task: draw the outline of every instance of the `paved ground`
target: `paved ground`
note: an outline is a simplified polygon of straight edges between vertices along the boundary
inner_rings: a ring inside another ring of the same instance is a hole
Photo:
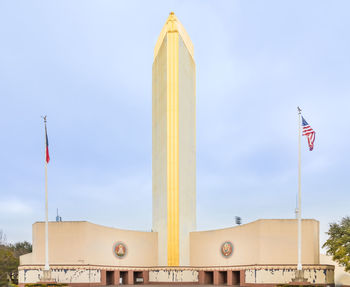
[[[105,287],[115,287],[126,286],[130,286],[130,287],[134,286],[141,287],[139,286],[152,287],[171,286],[180,287],[196,287],[211,286],[215,286],[213,285],[202,285],[184,284],[144,284],[137,284],[135,285],[112,285],[102,286]],[[214,285],[217,286],[225,286],[227,287],[227,285]],[[233,285],[232,286],[238,287],[241,285]]]

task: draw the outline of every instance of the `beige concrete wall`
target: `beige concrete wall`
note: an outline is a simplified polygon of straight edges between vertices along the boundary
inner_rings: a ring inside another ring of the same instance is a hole
[[[87,225],[91,224],[87,222],[77,222],[49,222],[49,232],[48,236],[49,240],[49,263],[60,263],[71,264],[87,262]],[[32,264],[44,264],[45,256],[44,254],[45,250],[45,222],[35,222],[32,227],[33,247],[32,258]]]
[[[123,230],[119,229],[106,227],[86,222],[49,222],[49,264],[89,264],[119,266],[156,266],[158,261],[157,254],[157,233],[153,232],[144,232]],[[31,264],[44,264],[44,249],[45,251],[44,238],[45,226],[43,222],[38,222],[33,225],[33,251],[31,256],[21,256],[20,261],[20,265]],[[114,244],[119,241],[124,242],[127,247],[127,255],[122,259],[117,258],[114,254],[113,249]]]
[[[152,230],[158,233],[158,264],[161,266],[167,266],[167,37],[165,37],[156,57],[155,57],[152,69]]]
[[[259,247],[260,251],[259,258],[259,264],[264,264],[268,263],[273,264],[288,264],[297,262],[297,224],[295,219],[289,220],[283,220],[259,220]],[[320,260],[319,255],[319,222],[315,220],[306,220],[302,220],[302,263],[309,264],[319,264]]]
[[[345,270],[343,266],[339,266],[336,262],[332,260],[332,257],[324,254],[321,254],[320,257],[320,262],[321,264],[325,264],[334,265],[335,267],[335,279],[334,277],[335,285],[337,286],[341,286],[345,285],[350,286],[350,273],[345,271]]]
[[[101,283],[101,271],[97,269],[84,269],[74,268],[68,269],[53,269],[51,272],[51,276],[52,280],[58,283]],[[39,269],[29,269],[27,270],[19,270],[19,283],[25,284],[36,283],[40,281],[43,277],[43,270]]]
[[[243,225],[225,229],[197,232],[190,233],[190,262],[192,266],[217,266],[240,265],[263,264],[297,264],[297,221],[294,219],[272,219],[270,220],[259,220]],[[302,222],[302,264],[319,264],[319,222],[311,219],[304,219]],[[222,255],[220,249],[223,242],[231,241],[234,247],[233,254],[227,258]]]
[[[20,256],[20,264],[23,265],[31,265],[33,261],[32,258],[33,253],[30,253]]]
[[[288,269],[281,267],[276,267],[274,268],[266,268],[245,270],[245,283],[250,284],[287,284],[291,283],[294,278],[295,280],[296,274],[295,269]],[[334,270],[330,268],[314,268],[308,269],[306,266],[304,272],[304,277],[306,281],[310,284],[334,284]]]
[[[189,233],[196,230],[196,113],[195,80],[195,63],[184,42],[180,34],[179,36],[179,242],[180,266],[186,266],[190,265]]]

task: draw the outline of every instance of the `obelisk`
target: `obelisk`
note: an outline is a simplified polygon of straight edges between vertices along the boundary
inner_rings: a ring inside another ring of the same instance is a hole
[[[153,200],[153,231],[158,232],[158,265],[163,266],[184,266],[189,265],[189,232],[196,230],[196,109],[195,86],[195,64],[193,56],[193,45],[186,31],[172,11],[169,16],[158,38],[154,51],[154,60],[152,70],[152,178]]]

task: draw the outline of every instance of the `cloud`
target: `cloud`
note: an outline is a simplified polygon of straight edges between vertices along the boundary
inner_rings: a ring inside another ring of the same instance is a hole
[[[27,201],[25,202],[22,200],[14,198],[10,199],[0,200],[0,213],[4,216],[10,216],[27,215],[32,213],[33,211],[33,206],[28,203]]]

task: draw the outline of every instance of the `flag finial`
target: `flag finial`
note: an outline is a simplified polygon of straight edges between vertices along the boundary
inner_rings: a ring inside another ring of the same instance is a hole
[[[44,123],[48,122],[47,121],[47,115],[43,116],[40,116],[44,119]]]
[[[300,107],[298,106],[297,105],[298,114],[301,114],[301,110],[302,111]]]

